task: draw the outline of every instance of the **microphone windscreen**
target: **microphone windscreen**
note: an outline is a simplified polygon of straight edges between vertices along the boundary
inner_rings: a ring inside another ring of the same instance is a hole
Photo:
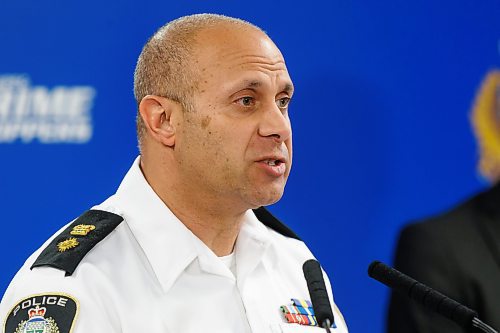
[[[368,275],[398,292],[404,294],[429,309],[435,311],[452,320],[461,326],[467,328],[471,328],[473,319],[478,316],[476,312],[448,297],[389,266],[379,261],[373,261],[368,268]]]
[[[329,318],[330,323],[334,323],[334,319],[323,275],[319,262],[313,259],[306,261],[303,265],[303,271],[307,284],[316,318],[321,328],[325,320]]]

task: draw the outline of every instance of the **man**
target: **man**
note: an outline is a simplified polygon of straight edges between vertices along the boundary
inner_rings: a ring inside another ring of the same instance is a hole
[[[486,77],[477,97],[473,113],[474,126],[481,153],[479,168],[482,174],[491,180],[494,186],[441,215],[405,227],[401,233],[395,257],[394,267],[478,312],[479,318],[496,329],[500,329],[500,283],[500,188],[500,133],[499,129],[500,99],[500,71],[491,71]],[[405,296],[393,294],[390,303],[387,329],[389,333],[450,333],[467,332],[450,320],[436,313],[428,311]]]
[[[293,92],[293,86],[280,51],[263,31],[247,22],[218,15],[204,14],[180,18],[162,27],[146,44],[137,63],[134,88],[138,106],[138,135],[141,154],[125,177],[116,194],[80,217],[47,243],[29,259],[10,285],[3,299],[0,314],[5,320],[5,333],[22,332],[44,325],[51,332],[243,332],[314,332],[322,329],[287,323],[280,307],[289,304],[291,298],[308,299],[307,287],[301,270],[303,262],[313,257],[306,246],[287,228],[262,207],[280,200],[291,168],[292,154],[292,136],[288,108]],[[348,332],[343,319],[332,300],[337,332]]]

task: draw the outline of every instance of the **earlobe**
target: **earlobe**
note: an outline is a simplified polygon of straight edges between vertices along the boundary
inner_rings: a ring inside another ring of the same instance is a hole
[[[156,141],[166,146],[173,147],[175,144],[175,127],[172,121],[172,115],[178,107],[178,103],[167,98],[151,95],[147,95],[142,100],[139,106],[139,111],[148,134]]]

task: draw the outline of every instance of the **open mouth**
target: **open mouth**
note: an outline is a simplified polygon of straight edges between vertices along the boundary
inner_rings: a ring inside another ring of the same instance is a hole
[[[270,166],[278,166],[282,164],[283,162],[283,161],[275,159],[268,159],[264,161],[264,162]]]
[[[268,175],[269,176],[274,178],[281,177],[285,175],[287,167],[286,166],[286,159],[279,156],[272,156],[274,157],[265,158],[259,161],[260,165],[264,168],[263,169]]]

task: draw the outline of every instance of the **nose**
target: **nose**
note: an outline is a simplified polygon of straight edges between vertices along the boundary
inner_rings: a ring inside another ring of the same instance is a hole
[[[289,117],[287,112],[284,113],[274,102],[272,107],[266,108],[262,113],[263,113],[258,132],[260,136],[272,138],[276,141],[280,143],[290,138],[291,134],[291,125]]]

